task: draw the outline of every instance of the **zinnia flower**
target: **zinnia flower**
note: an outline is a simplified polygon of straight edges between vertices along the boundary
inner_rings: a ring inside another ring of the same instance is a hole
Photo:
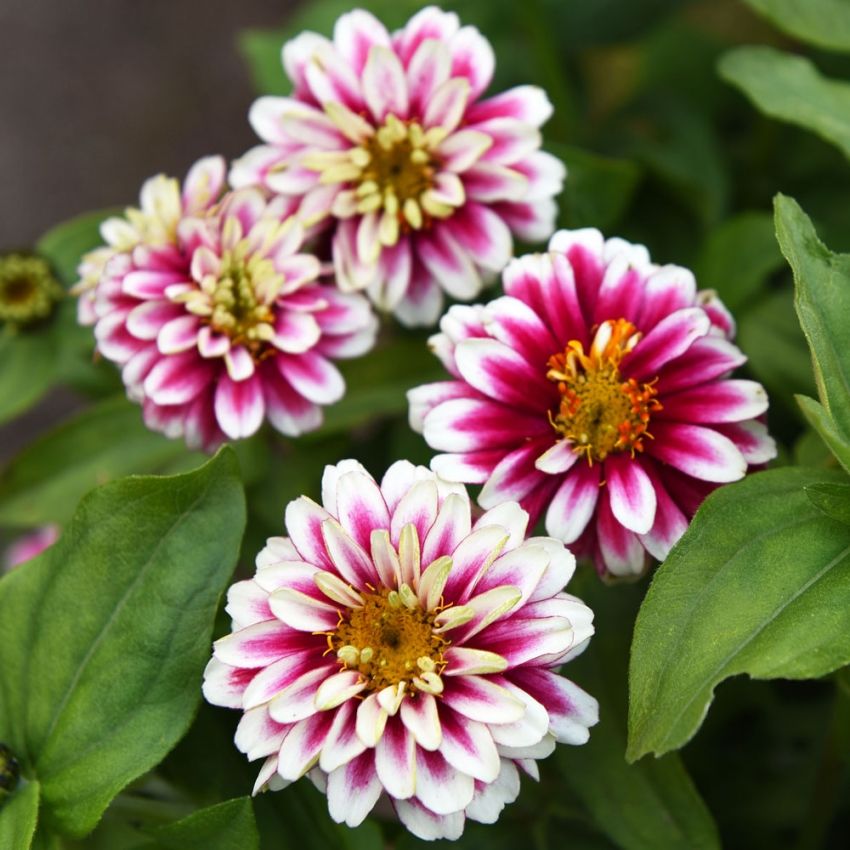
[[[621,575],[643,571],[646,552],[663,561],[703,499],[716,485],[743,478],[749,465],[765,463],[775,456],[775,446],[760,418],[769,404],[760,384],[728,377],[747,358],[729,341],[735,332],[732,318],[712,292],[698,292],[693,274],[685,268],[653,265],[645,248],[588,229],[555,234],[546,253],[519,257],[508,266],[503,276],[506,295],[482,306],[452,308],[441,321],[442,332],[431,338],[432,347],[454,379],[416,388],[409,393],[411,424],[439,454],[431,466],[446,479],[484,484],[478,502],[487,509],[507,499],[519,501],[535,521],[545,511],[546,532],[570,545],[577,554],[592,555],[599,570]]]
[[[512,255],[512,233],[529,242],[541,241],[551,235],[557,210],[552,198],[560,192],[565,172],[559,160],[540,150],[540,127],[553,111],[544,91],[532,86],[521,86],[482,100],[494,72],[494,51],[475,27],[460,27],[457,15],[428,6],[392,35],[369,13],[358,9],[337,19],[332,40],[307,31],[283,46],[283,65],[295,88],[291,97],[262,97],[253,104],[249,120],[265,144],[253,149],[233,165],[230,180],[236,186],[259,184],[299,201],[302,215],[312,224],[333,225],[333,254],[338,283],[344,290],[366,289],[376,304],[409,325],[433,325],[442,310],[442,290],[458,300],[471,300]]]
[[[304,231],[282,197],[269,202],[260,189],[246,189],[225,194],[200,215],[179,215],[167,239],[145,239],[127,251],[115,251],[108,259],[94,291],[95,334],[99,353],[120,365],[129,396],[143,404],[146,424],[172,437],[183,436],[191,447],[214,448],[226,438],[236,439],[253,435],[266,416],[277,430],[292,437],[321,425],[321,406],[337,401],[344,394],[344,381],[331,359],[361,355],[373,344],[378,322],[364,296],[339,292],[336,287],[317,283],[321,267],[317,257],[299,252]],[[154,193],[152,208],[161,210],[172,196],[168,183],[162,183],[163,198]],[[218,185],[212,178],[204,186]]]
[[[7,549],[4,555],[2,565],[3,571],[9,571],[34,558],[55,543],[59,536],[59,527],[51,524],[40,528],[15,540]]]
[[[592,612],[579,600],[561,591],[574,570],[574,557],[557,541],[543,537],[524,540],[528,515],[514,503],[505,503],[472,523],[470,502],[462,485],[448,485],[426,469],[401,460],[390,467],[380,485],[355,461],[326,468],[322,484],[323,507],[303,496],[286,507],[287,538],[272,538],[258,557],[255,578],[234,584],[227,597],[234,632],[218,640],[205,674],[204,694],[211,703],[244,710],[234,741],[250,760],[264,759],[254,790],[279,788],[306,774],[327,793],[330,814],[335,821],[357,826],[383,796],[409,830],[425,839],[459,837],[466,817],[490,824],[519,792],[519,768],[537,778],[536,759],[549,755],[557,741],[582,744],[597,719],[597,702],[553,670],[585,647],[592,633]]]

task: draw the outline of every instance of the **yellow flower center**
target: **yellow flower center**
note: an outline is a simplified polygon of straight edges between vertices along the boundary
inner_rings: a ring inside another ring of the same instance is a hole
[[[599,326],[588,353],[584,352],[582,344],[575,340],[569,342],[564,352],[553,355],[548,362],[547,378],[557,384],[561,398],[556,412],[548,415],[553,428],[572,443],[574,451],[584,455],[589,463],[604,460],[611,452],[628,451],[633,455],[644,450],[644,438],[653,438],[647,429],[653,411],[659,411],[662,406],[656,398],[655,380],[641,384],[634,379],[622,380],[619,369],[622,359],[629,354],[642,336],[626,319],[607,320]]]
[[[358,671],[366,681],[368,689],[379,691],[387,687],[401,685],[405,689],[437,693],[443,689],[439,674],[447,664],[442,655],[450,641],[434,631],[437,612],[423,609],[414,593],[406,584],[399,591],[380,588],[374,592],[362,593],[363,605],[349,610],[347,619],[342,615],[337,630],[328,634],[329,647],[346,668]]]
[[[253,279],[255,275],[275,274],[270,260],[241,260],[229,253],[222,258],[221,272],[211,296],[212,310],[210,321],[213,328],[219,332],[228,334],[235,342],[246,344],[250,348],[259,347],[273,335],[272,325],[274,318],[270,305],[259,297]]]
[[[0,321],[5,321],[11,324],[24,324],[46,318],[52,311],[55,302],[62,298],[64,293],[60,285],[54,278],[47,263],[38,257],[30,257],[13,254],[0,258]]]

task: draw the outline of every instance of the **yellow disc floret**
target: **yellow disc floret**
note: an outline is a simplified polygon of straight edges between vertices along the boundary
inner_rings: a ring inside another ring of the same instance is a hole
[[[628,451],[633,455],[644,450],[644,439],[653,437],[647,430],[652,412],[660,410],[662,406],[656,397],[655,380],[641,383],[633,379],[623,380],[620,374],[620,363],[634,348],[641,336],[633,324],[624,319],[604,321],[598,328],[588,354],[579,341],[570,340],[564,352],[553,355],[548,362],[547,378],[556,383],[561,397],[557,410],[549,413],[550,422],[556,431],[571,442],[575,451],[584,455],[590,464],[604,460],[611,452]]]

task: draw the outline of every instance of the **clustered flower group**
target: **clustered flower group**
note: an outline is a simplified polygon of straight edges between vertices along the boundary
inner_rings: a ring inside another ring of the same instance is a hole
[[[541,147],[540,129],[553,111],[544,91],[527,84],[487,98],[495,60],[486,38],[451,14],[429,6],[393,34],[364,10],[338,19],[331,39],[305,32],[283,46],[283,66],[294,87],[290,97],[260,97],[249,118],[262,142],[228,167],[220,156],[199,160],[182,182],[160,175],[145,182],[138,206],[102,223],[103,246],[83,257],[78,286],[80,322],[94,326],[98,353],[119,366],[129,397],[141,405],[148,426],[206,450],[256,433],[264,421],[291,438],[321,426],[323,407],[340,400],[346,388],[335,361],[365,354],[377,340],[376,308],[408,326],[441,324],[430,344],[451,378],[410,390],[410,423],[438,453],[428,471],[400,460],[378,484],[355,460],[325,469],[321,506],[304,497],[286,507],[286,537],[272,538],[258,557],[255,577],[232,586],[228,600],[233,632],[217,642],[203,684],[208,701],[243,711],[235,743],[251,760],[263,760],[254,792],[284,785],[305,775],[326,792],[332,818],[353,826],[381,805],[421,838],[458,837],[467,818],[491,823],[518,794],[520,771],[537,778],[537,763],[559,742],[581,744],[597,719],[596,702],[556,671],[590,639],[592,613],[564,590],[575,565],[566,543],[608,575],[640,574],[649,557],[664,560],[709,491],[772,459],[776,450],[764,424],[767,396],[759,384],[730,376],[746,359],[733,343],[734,321],[713,292],[701,292],[688,269],[653,265],[645,248],[589,230],[552,232],[565,168]],[[441,317],[445,295],[467,303],[502,272],[504,295],[481,305],[456,304]],[[552,236],[547,252],[512,259],[514,238],[539,243]],[[483,484],[474,508],[462,484]],[[549,536],[525,537],[541,517]]]

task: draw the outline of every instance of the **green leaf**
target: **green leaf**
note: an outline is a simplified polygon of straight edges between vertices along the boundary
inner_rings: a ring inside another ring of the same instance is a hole
[[[140,408],[123,398],[104,400],[38,439],[17,456],[0,476],[0,524],[31,526],[51,522],[64,523],[71,515],[81,496],[91,488],[127,474],[159,471],[176,459],[193,457],[180,440],[171,440],[146,428]]]
[[[762,290],[769,275],[782,267],[782,256],[777,247],[772,217],[768,213],[751,212],[739,214],[728,220],[710,233],[695,264],[694,270],[701,289],[714,289],[733,312]]]
[[[802,40],[821,47],[850,52],[850,7],[845,0],[744,0],[748,5],[772,21],[779,29]]]
[[[828,483],[818,483],[806,487],[805,492],[812,503],[827,516],[846,525],[850,525],[850,484]]]
[[[12,332],[8,329],[0,335],[0,425],[34,405],[52,385],[56,372],[56,349],[52,335],[44,330]]]
[[[850,434],[850,321],[850,255],[831,253],[819,240],[811,221],[793,199],[778,194],[775,200],[776,231],[779,244],[794,273],[796,311],[811,350],[820,400],[834,421],[838,432],[846,437]]]
[[[823,406],[813,399],[799,394],[796,399],[804,415],[809,423],[817,432],[836,458],[846,471],[850,474],[850,441],[837,431],[835,423]]]
[[[112,215],[119,214],[123,211],[117,207],[84,214],[69,220],[53,228],[41,237],[36,246],[37,253],[49,260],[60,280],[67,286],[77,282],[77,268],[83,254],[104,243],[99,230],[101,222]]]
[[[565,226],[572,227],[592,226],[606,228],[616,224],[623,216],[635,195],[641,173],[639,166],[630,160],[606,157],[574,147],[554,144],[551,149],[567,166],[568,174],[561,200],[562,219]]]
[[[31,563],[0,580],[0,737],[21,755],[24,773],[40,780],[45,816],[50,826],[69,836],[82,836],[93,828],[111,800],[125,785],[155,765],[185,733],[200,698],[200,681],[220,595],[235,565],[245,521],[244,499],[234,454],[227,448],[199,470],[172,478],[134,477],[101,487],[85,498],[59,542]]]
[[[38,817],[39,797],[39,783],[34,781],[21,786],[4,802],[0,802],[0,847],[12,850],[28,850],[32,843]]]
[[[808,485],[845,479],[822,470],[786,468],[756,474],[713,492],[698,511],[686,533],[657,572],[639,614],[634,633],[630,671],[629,758],[634,760],[651,751],[659,755],[684,745],[700,727],[717,685],[731,676],[746,673],[755,679],[819,677],[850,662],[850,530],[818,511],[803,490]]]
[[[761,112],[771,117],[809,130],[835,145],[850,159],[850,84],[829,79],[821,75],[813,63],[804,57],[788,54],[766,46],[737,48],[725,54],[718,63],[721,76],[741,90]]]
[[[259,850],[259,838],[251,800],[247,796],[202,809],[175,823],[156,828],[151,834],[155,841],[155,847],[164,850]]]
[[[578,747],[562,746],[557,749],[555,757],[561,780],[581,799],[597,828],[624,850],[707,850],[720,847],[719,837],[711,816],[677,755],[673,754],[631,765],[626,762],[627,666],[631,628],[642,596],[641,589],[635,585],[605,586],[595,575],[587,571],[573,578],[569,590],[584,600],[594,610],[596,632],[587,651],[564,669],[564,674],[578,683],[600,701],[600,723],[590,730],[590,741]]]
[[[755,301],[739,318],[737,343],[748,358],[748,367],[768,390],[772,403],[780,401],[789,412],[796,412],[795,393],[815,393],[816,389],[811,368],[811,361],[804,336],[794,315],[792,291],[783,288]]]

